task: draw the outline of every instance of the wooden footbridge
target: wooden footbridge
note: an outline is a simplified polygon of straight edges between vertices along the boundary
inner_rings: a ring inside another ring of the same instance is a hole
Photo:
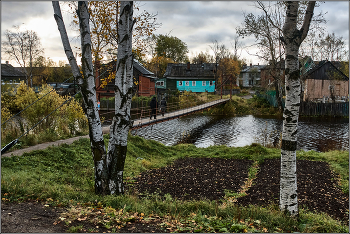
[[[139,118],[133,120],[133,125],[130,129],[138,129],[147,126],[167,121],[178,118],[198,112],[218,105],[226,103],[229,99],[221,99],[217,100],[200,105],[187,108],[170,112],[165,113],[163,117],[158,111],[155,120],[152,116],[152,119],[150,119],[149,112],[143,119],[141,114]],[[109,126],[105,126],[103,129],[103,133],[109,133]]]
[[[136,113],[135,117],[139,117],[133,119],[133,125],[130,129],[136,129],[155,124],[159,123],[182,117],[188,115],[222,104],[226,103],[230,99],[220,99],[200,105],[182,109],[170,111],[164,114],[164,117],[158,112],[155,119],[150,119],[150,114],[148,110],[143,110],[141,107],[136,109],[141,109],[141,113]],[[35,150],[44,149],[50,146],[57,146],[61,144],[70,144],[79,139],[80,138],[89,138],[89,134],[85,136],[80,136],[68,139],[56,141],[57,142],[48,142],[40,144],[26,148],[17,150],[10,152],[5,153],[5,151],[1,153],[1,157],[9,157],[13,155],[21,156],[23,153],[28,152]],[[103,129],[103,133],[105,134],[109,133],[110,126],[104,126]]]

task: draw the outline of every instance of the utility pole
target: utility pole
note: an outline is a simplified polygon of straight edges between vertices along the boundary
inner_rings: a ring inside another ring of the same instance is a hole
[[[222,100],[222,95],[223,81],[223,75],[221,73],[221,98]]]
[[[232,96],[233,82],[233,77],[231,74],[230,77],[231,88],[230,93],[230,100],[232,100]]]

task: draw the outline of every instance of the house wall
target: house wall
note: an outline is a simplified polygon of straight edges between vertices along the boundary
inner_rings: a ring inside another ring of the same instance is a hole
[[[274,82],[274,78],[270,75],[270,70],[268,69],[262,69],[261,72],[260,77],[261,75],[261,87],[265,88],[266,89],[270,87],[273,88],[275,87],[271,84]],[[280,77],[281,79],[280,84],[284,84],[285,77],[284,70],[279,70],[279,69],[273,72],[277,72],[279,71],[281,76]]]
[[[214,92],[215,90],[215,82],[216,81],[212,80],[212,85],[210,85],[210,81],[209,80],[205,80],[205,85],[203,85],[203,80],[178,80],[176,82],[176,86],[178,90],[183,91],[201,92],[206,92],[206,91],[210,92]],[[195,85],[193,85],[193,81],[195,82]],[[182,85],[180,85],[180,82],[182,82]],[[188,82],[188,85],[186,85],[186,82]]]
[[[166,89],[173,90],[177,90],[177,83],[175,79],[166,79]]]
[[[140,75],[139,78],[138,91],[138,95],[141,96],[150,96],[155,95],[155,82],[153,81],[150,80],[152,79]]]
[[[249,74],[250,74],[249,72],[245,72],[240,76],[239,77],[236,82],[237,86],[241,85],[239,84],[241,83],[243,87],[253,87],[260,86],[260,85],[258,82],[258,84],[256,83],[257,81],[260,82],[261,78],[260,77],[260,73],[259,71],[258,75],[253,78],[253,83],[253,84],[248,83],[250,82],[248,81],[252,79],[252,78],[250,78]]]
[[[166,89],[167,85],[167,80],[164,78],[160,78],[162,79],[158,79],[156,82],[156,88],[159,89]],[[163,85],[160,85],[161,82],[163,82]]]
[[[349,81],[330,80],[312,79],[306,79],[305,82],[304,92],[304,96],[303,100],[307,100],[322,99],[324,95],[326,97],[331,97],[330,86],[334,86],[334,94],[335,96],[344,97],[348,97],[349,91]]]

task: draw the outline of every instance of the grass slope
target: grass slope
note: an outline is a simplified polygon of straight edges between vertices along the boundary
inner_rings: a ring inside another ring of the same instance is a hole
[[[289,218],[280,212],[277,206],[263,207],[242,207],[230,204],[221,208],[216,201],[182,201],[174,199],[169,196],[161,197],[157,194],[151,195],[146,198],[140,198],[131,191],[120,197],[110,196],[102,197],[94,194],[94,186],[93,163],[88,139],[81,139],[70,145],[65,145],[31,152],[19,157],[2,158],[1,185],[2,201],[9,201],[22,202],[30,200],[44,201],[47,205],[72,206],[64,219],[78,219],[80,215],[74,215],[79,209],[79,214],[88,213],[98,206],[104,215],[100,217],[100,221],[108,228],[112,228],[117,214],[123,216],[124,223],[132,216],[133,220],[157,215],[165,222],[164,227],[174,231],[199,232],[328,232],[349,232],[348,227],[324,214],[315,214],[301,210],[298,219]],[[143,171],[168,165],[178,158],[191,157],[213,157],[243,159],[249,159],[259,163],[268,158],[280,158],[280,150],[272,148],[266,148],[256,144],[244,147],[213,146],[208,148],[197,148],[192,145],[186,144],[174,146],[165,146],[158,142],[129,135],[128,149],[125,167],[125,181],[131,184],[134,177]],[[298,151],[297,155],[298,159],[321,160],[329,162],[332,168],[338,175],[344,192],[348,192],[348,166],[348,152],[334,151],[323,153]]]

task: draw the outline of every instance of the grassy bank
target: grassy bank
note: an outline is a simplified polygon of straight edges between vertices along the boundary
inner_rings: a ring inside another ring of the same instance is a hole
[[[35,200],[42,201],[49,206],[65,206],[70,207],[67,213],[62,214],[62,218],[69,226],[69,221],[73,221],[79,218],[83,219],[87,215],[98,220],[102,226],[113,232],[128,222],[137,219],[160,219],[163,227],[173,231],[220,232],[349,232],[348,227],[324,214],[315,214],[301,209],[299,219],[289,218],[279,211],[278,206],[274,205],[267,207],[242,207],[232,204],[222,207],[215,201],[204,200],[200,201],[181,201],[168,196],[151,195],[145,198],[139,198],[132,190],[128,190],[126,194],[118,197],[112,196],[101,197],[94,194],[93,163],[88,139],[81,139],[70,145],[64,145],[28,153],[21,157],[2,158],[1,185],[2,201],[22,201]],[[125,179],[129,184],[133,182],[133,178],[143,171],[168,165],[177,159],[187,157],[213,157],[243,159],[249,159],[260,163],[267,158],[280,158],[280,150],[272,148],[265,148],[256,144],[244,147],[213,146],[205,149],[186,144],[168,147],[151,140],[145,140],[136,136],[129,136],[127,157],[125,167]],[[329,162],[333,170],[338,174],[344,191],[348,191],[348,152],[334,151],[323,153],[298,151],[297,155],[298,159],[321,160]],[[249,173],[249,178],[253,179],[256,172],[252,166]],[[72,225],[70,231],[79,231],[81,227]]]
[[[224,105],[210,109],[203,113],[210,115],[215,115],[238,116],[244,115],[267,116],[282,116],[282,113],[277,110],[279,109],[273,107],[264,99],[258,97],[254,94],[253,98],[247,99],[242,98],[238,96],[232,96],[232,100],[229,101]],[[227,95],[222,98],[229,98],[229,95]]]

